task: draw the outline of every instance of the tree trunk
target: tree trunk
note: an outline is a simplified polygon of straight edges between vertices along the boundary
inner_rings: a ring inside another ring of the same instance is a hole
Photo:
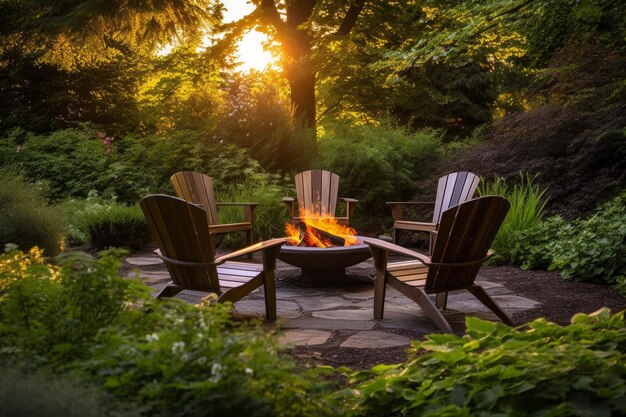
[[[316,77],[315,72],[309,69],[310,66],[306,64],[299,64],[302,60],[306,60],[310,59],[310,50],[306,55],[299,57],[300,59],[285,66],[285,74],[290,86],[291,102],[296,122],[305,127],[315,129],[316,117],[316,102],[315,89]]]

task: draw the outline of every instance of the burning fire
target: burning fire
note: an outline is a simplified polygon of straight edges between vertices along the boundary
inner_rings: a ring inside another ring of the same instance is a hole
[[[356,237],[356,230],[350,227],[339,224],[335,217],[329,215],[321,216],[314,216],[307,213],[303,215],[300,212],[301,223],[295,225],[287,223],[285,229],[288,239],[288,244],[296,246],[321,247],[324,248],[338,245],[332,241],[343,241],[343,246],[355,245],[359,243]]]

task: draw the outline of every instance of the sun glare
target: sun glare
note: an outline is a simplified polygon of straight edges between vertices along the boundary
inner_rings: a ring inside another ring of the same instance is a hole
[[[261,71],[276,64],[277,58],[268,51],[264,49],[263,44],[268,41],[268,36],[254,29],[246,33],[238,43],[236,61],[240,63],[237,67],[237,71],[248,71],[252,69]],[[239,19],[250,13],[254,10],[254,5],[247,0],[223,0],[226,9],[224,15],[224,22],[228,23]]]

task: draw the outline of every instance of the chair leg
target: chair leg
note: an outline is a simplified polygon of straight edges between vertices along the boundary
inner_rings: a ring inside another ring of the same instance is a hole
[[[394,245],[395,244],[397,244],[397,230],[395,227],[392,232],[392,237]]]
[[[183,288],[176,285],[170,284],[168,284],[160,291],[156,297],[157,298],[167,298],[175,296],[183,290]]]
[[[263,271],[264,281],[264,297],[266,309],[266,321],[275,321],[277,317],[276,294],[275,269],[276,265],[276,257],[280,251],[280,247],[276,247],[262,251],[264,273]]]
[[[374,284],[374,319],[383,319],[386,287],[386,276],[387,252],[374,247],[370,247],[374,259],[376,270],[376,274]]]
[[[388,283],[393,287],[412,300],[416,302],[444,333],[453,333],[451,326],[430,298],[421,288],[409,286],[396,278],[392,276],[388,278]]]
[[[448,293],[449,292],[443,292],[441,293],[437,293],[436,296],[436,305],[441,311],[445,311],[447,307]]]
[[[252,230],[247,230],[246,233],[246,238],[247,246],[251,246],[253,242],[252,239]],[[248,259],[252,259],[253,258],[253,254],[251,253],[249,253],[246,255]]]
[[[511,319],[497,304],[485,291],[481,286],[475,284],[467,288],[474,296],[492,311],[505,323],[510,326],[514,326],[514,325]]]

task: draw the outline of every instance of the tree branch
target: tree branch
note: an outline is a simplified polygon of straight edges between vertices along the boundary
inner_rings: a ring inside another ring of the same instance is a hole
[[[336,32],[336,35],[341,36],[347,36],[355,25],[359,15],[364,7],[366,0],[353,0],[340,26]]]

